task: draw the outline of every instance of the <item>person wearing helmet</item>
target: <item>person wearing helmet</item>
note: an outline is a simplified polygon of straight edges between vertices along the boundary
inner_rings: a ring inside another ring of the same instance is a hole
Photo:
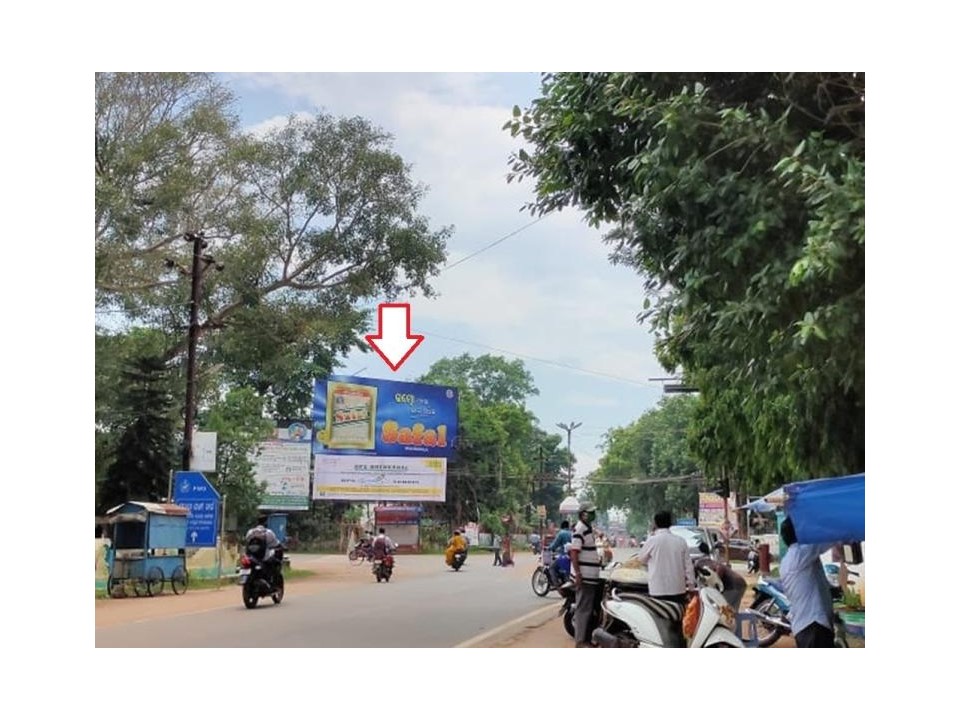
[[[275,533],[267,526],[268,518],[266,514],[260,514],[257,519],[257,524],[246,533],[244,540],[245,544],[255,538],[262,540],[264,549],[263,564],[274,580],[280,571],[280,560],[277,552],[281,545]]]
[[[574,529],[570,548],[571,570],[576,591],[576,602],[574,614],[575,640],[577,648],[592,647],[591,639],[594,609],[600,589],[600,557],[598,553],[592,525],[596,517],[596,506],[590,501],[580,503],[578,515],[579,519]]]

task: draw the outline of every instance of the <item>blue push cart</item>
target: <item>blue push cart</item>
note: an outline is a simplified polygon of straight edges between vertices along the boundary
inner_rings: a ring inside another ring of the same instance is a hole
[[[129,589],[137,596],[161,594],[167,581],[175,594],[186,592],[188,581],[186,566],[186,537],[188,509],[179,505],[130,501],[113,508],[106,513],[111,529],[111,544],[108,554],[108,593],[110,597],[121,597],[129,595]]]

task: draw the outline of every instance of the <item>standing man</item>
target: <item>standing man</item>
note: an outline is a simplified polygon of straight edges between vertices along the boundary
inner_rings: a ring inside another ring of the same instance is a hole
[[[670,511],[659,511],[654,517],[655,531],[643,544],[636,559],[641,563],[648,566],[648,574],[649,596],[685,605],[687,597],[685,592],[696,588],[696,582],[692,560],[686,541],[682,538],[670,532],[671,516]]]
[[[780,578],[790,605],[790,620],[797,647],[834,647],[833,610],[829,584],[819,556],[830,549],[834,544],[812,545],[798,543],[792,521],[788,516],[781,525],[781,537],[788,548],[780,565]]]
[[[574,529],[570,551],[571,566],[576,592],[576,605],[574,614],[575,640],[577,648],[592,647],[590,639],[593,628],[592,618],[600,588],[600,560],[593,531],[592,524],[596,517],[596,507],[592,502],[586,501],[579,505],[579,520]]]

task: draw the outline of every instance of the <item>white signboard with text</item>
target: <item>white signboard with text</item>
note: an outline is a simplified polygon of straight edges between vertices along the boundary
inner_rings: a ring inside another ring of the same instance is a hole
[[[264,496],[258,508],[273,510],[304,510],[310,508],[310,469],[311,447],[309,442],[268,441],[258,445],[259,455],[250,459],[254,465],[254,476],[257,481],[265,483]]]
[[[444,502],[446,485],[446,458],[353,456],[337,455],[316,455],[313,500],[343,500],[361,502],[389,501],[400,502]]]

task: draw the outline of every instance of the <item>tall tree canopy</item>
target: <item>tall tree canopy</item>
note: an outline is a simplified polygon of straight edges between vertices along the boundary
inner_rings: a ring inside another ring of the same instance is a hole
[[[504,126],[528,144],[512,155],[510,179],[534,178],[536,197],[528,207],[535,213],[577,206],[593,224],[613,224],[605,239],[612,247],[611,260],[634,267],[645,278],[649,298],[640,319],[652,321],[660,361],[672,371],[682,368],[686,380],[702,392],[693,446],[708,472],[728,472],[744,490],[763,491],[789,479],[859,471],[864,469],[864,277],[865,80],[861,73],[560,73],[543,77],[541,96]]]
[[[198,318],[199,412],[211,409],[237,387],[252,388],[268,416],[300,416],[309,408],[313,377],[329,373],[352,347],[363,347],[370,320],[361,306],[375,299],[433,293],[429,282],[443,264],[450,227],[434,228],[418,209],[426,189],[412,178],[410,166],[392,149],[392,137],[362,118],[341,118],[321,113],[309,118],[292,117],[259,134],[244,133],[238,124],[231,93],[211,75],[198,73],[99,73],[96,77],[95,138],[95,280],[98,321],[97,414],[98,468],[105,468],[116,445],[118,365],[110,354],[125,347],[132,326],[153,329],[179,398],[185,380],[183,373],[191,295],[192,243],[183,242],[186,233],[203,233],[205,244]],[[248,396],[233,396],[244,407],[261,407]]]
[[[561,498],[560,468],[567,464],[567,452],[561,446],[561,436],[548,434],[537,426],[537,419],[525,406],[526,399],[539,393],[531,375],[521,360],[507,361],[504,357],[487,355],[476,357],[466,354],[453,358],[444,358],[433,364],[419,380],[426,383],[458,386],[460,391],[458,444],[455,461],[449,465],[446,503],[442,511],[451,521],[478,520],[492,527],[499,527],[499,517],[506,512],[531,519],[533,507],[542,503],[555,512]]]
[[[657,407],[646,412],[637,420],[625,427],[611,429],[604,439],[604,452],[598,468],[590,477],[592,495],[600,508],[623,508],[629,512],[629,526],[638,533],[648,529],[656,511],[671,510],[676,517],[695,513],[698,506],[698,489],[696,485],[674,482],[639,484],[630,481],[641,479],[685,476],[698,472],[700,467],[691,450],[689,442],[698,403],[695,398],[674,396],[663,399]]]

